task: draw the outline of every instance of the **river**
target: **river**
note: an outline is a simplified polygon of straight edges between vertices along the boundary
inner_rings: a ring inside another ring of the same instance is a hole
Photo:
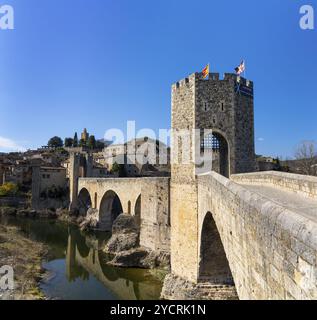
[[[106,262],[110,260],[110,256],[102,252],[102,248],[111,235],[108,233],[83,234],[76,226],[66,224],[62,222],[53,220],[40,220],[24,218],[5,217],[0,220],[1,224],[12,225],[19,227],[25,236],[33,240],[43,243],[49,247],[49,257],[43,263],[43,267],[49,272],[47,277],[40,284],[40,288],[48,299],[79,300],[88,300],[92,299],[99,300],[154,300],[159,299],[162,286],[162,281],[157,277],[153,271],[133,268],[129,269],[108,266]]]

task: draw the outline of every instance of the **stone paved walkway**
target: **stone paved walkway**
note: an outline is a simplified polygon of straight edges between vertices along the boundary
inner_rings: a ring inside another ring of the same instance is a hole
[[[300,213],[307,218],[316,222],[317,222],[317,199],[313,199],[307,198],[299,194],[289,191],[279,189],[272,186],[254,185],[242,184],[240,185],[244,187],[253,192],[255,192],[268,199],[295,212]]]

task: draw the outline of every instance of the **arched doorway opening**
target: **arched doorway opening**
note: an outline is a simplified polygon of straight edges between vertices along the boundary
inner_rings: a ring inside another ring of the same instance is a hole
[[[86,188],[82,188],[78,196],[78,206],[79,214],[84,216],[86,215],[89,208],[91,208],[92,204],[91,198],[89,193],[87,189]]]
[[[212,215],[209,211],[205,217],[202,228],[201,235],[200,253],[199,276],[199,281],[207,281],[216,284],[223,284],[232,285],[234,284],[233,279],[229,265],[219,233],[216,225]]]
[[[135,211],[135,213],[134,217],[136,225],[140,228],[141,226],[141,195],[139,195],[136,201],[135,206],[134,213]]]
[[[204,153],[209,157],[210,154],[212,157],[211,169],[216,172],[228,178],[230,174],[229,153],[229,148],[228,143],[224,136],[218,132],[214,131],[204,136],[201,143],[201,153]]]
[[[118,196],[114,191],[111,190],[106,192],[101,201],[99,213],[99,225],[100,229],[107,231],[111,231],[114,220],[122,213],[123,213],[122,205],[120,200]]]

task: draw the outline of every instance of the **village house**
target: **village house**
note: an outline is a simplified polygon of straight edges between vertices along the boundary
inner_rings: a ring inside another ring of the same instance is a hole
[[[110,145],[104,149],[104,154],[106,165],[109,171],[111,171],[115,163],[124,166],[125,173],[127,177],[150,176],[168,176],[170,172],[170,154],[169,149],[163,142],[146,137],[133,139],[123,144]]]

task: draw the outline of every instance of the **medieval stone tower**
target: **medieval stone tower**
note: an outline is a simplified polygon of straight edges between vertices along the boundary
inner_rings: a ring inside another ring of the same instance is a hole
[[[70,210],[77,208],[78,204],[77,202],[78,198],[78,178],[92,177],[93,163],[93,158],[91,154],[87,153],[82,153],[70,152],[69,175],[70,198]]]
[[[173,132],[172,145],[172,153],[174,157],[171,170],[171,201],[172,237],[171,241],[172,273],[191,281],[198,281],[199,258],[198,251],[198,245],[197,190],[197,165],[193,161],[187,162],[175,161],[175,150],[177,150],[177,161],[186,148],[190,150],[191,159],[195,159],[195,154],[204,150],[209,150],[212,157],[213,170],[227,177],[235,173],[253,172],[255,168],[253,92],[253,83],[233,74],[225,74],[224,79],[220,79],[218,74],[210,74],[208,80],[204,80],[201,73],[196,73],[172,86],[172,128]],[[196,133],[189,138],[189,143],[184,144],[178,135],[178,131],[196,129]],[[206,130],[212,130],[212,133],[206,134]]]

